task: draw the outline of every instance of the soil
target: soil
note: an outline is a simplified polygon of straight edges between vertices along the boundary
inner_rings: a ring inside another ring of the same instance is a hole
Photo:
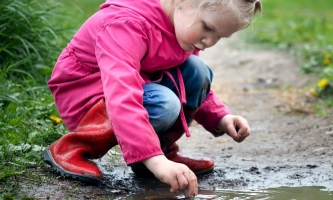
[[[289,53],[276,50],[263,50],[245,43],[236,35],[231,39],[221,41],[215,46],[202,52],[201,56],[213,70],[215,74],[212,88],[235,114],[245,117],[251,125],[251,135],[242,143],[235,142],[227,135],[215,138],[199,125],[194,123],[190,128],[192,136],[189,138],[183,137],[177,142],[185,154],[193,156],[209,156],[215,160],[215,168],[213,173],[197,177],[200,189],[214,190],[218,188],[229,189],[247,189],[270,188],[285,186],[299,187],[304,186],[322,186],[333,191],[333,116],[318,116],[313,108],[314,98],[308,92],[308,84],[314,82],[313,78],[302,73],[299,68],[299,62]],[[103,182],[100,186],[91,186],[58,177],[46,166],[39,171],[45,175],[45,179],[36,184],[35,181],[27,180],[22,183],[23,188],[22,195],[39,198],[61,199],[65,198],[78,199],[91,199],[117,197],[124,197],[138,193],[146,193],[158,191],[169,187],[154,178],[143,178],[135,176],[122,160],[119,150],[115,149],[101,159],[96,161],[105,175]]]

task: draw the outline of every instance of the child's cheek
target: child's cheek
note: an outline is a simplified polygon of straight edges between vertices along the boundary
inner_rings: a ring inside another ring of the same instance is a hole
[[[198,40],[200,40],[200,34],[198,32],[190,31],[192,32],[188,32],[186,37],[188,41],[190,41],[194,42]]]

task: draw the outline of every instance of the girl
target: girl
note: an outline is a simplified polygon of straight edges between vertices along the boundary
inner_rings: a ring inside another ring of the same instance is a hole
[[[216,137],[226,133],[238,142],[242,142],[250,133],[249,125],[244,118],[232,114],[210,88],[213,76],[210,68],[197,56],[198,52],[214,45],[222,38],[228,38],[234,33],[248,26],[256,12],[261,10],[261,3],[257,0],[107,0],[94,15],[84,23],[60,55],[48,83],[60,115],[70,132],[51,144],[43,153],[43,159],[62,175],[90,183],[98,183],[102,178],[102,174],[97,165],[88,159],[101,157],[112,147],[119,144],[125,161],[135,173],[144,174],[150,171],[161,181],[171,186],[170,192],[174,192],[188,188],[190,197],[198,193],[197,174],[211,172],[214,166],[213,160],[208,158],[202,159],[189,158],[179,153],[179,149],[175,142],[185,133],[189,137],[188,127],[193,119]]]

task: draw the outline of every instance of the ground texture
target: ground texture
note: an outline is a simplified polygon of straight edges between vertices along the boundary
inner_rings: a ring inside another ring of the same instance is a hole
[[[184,153],[193,156],[209,156],[215,160],[215,169],[213,173],[198,177],[200,189],[214,190],[218,188],[231,189],[251,189],[270,188],[284,186],[322,186],[333,190],[333,116],[317,116],[311,106],[315,99],[307,93],[311,77],[303,75],[298,67],[299,63],[293,56],[285,52],[270,50],[261,50],[242,42],[236,35],[234,38],[227,41],[222,41],[211,49],[206,49],[201,55],[212,68],[215,74],[212,88],[236,115],[240,115],[248,119],[252,129],[251,135],[242,143],[236,143],[226,135],[216,138],[206,131],[199,125],[194,123],[190,128],[192,136],[190,138],[182,137],[178,143]],[[105,175],[103,184],[99,186],[88,186],[77,182],[65,180],[54,175],[47,165],[41,170],[47,178],[38,185],[29,179],[21,184],[24,188],[22,195],[39,198],[63,199],[61,198],[82,199],[111,198],[110,196],[124,196],[155,191],[168,187],[153,178],[137,178],[124,163],[118,149],[105,156],[97,162]]]

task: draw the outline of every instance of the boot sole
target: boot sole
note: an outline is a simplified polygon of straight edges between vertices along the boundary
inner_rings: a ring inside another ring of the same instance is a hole
[[[211,173],[214,171],[214,167],[213,167],[210,169],[199,172],[194,173],[198,176],[198,175],[202,175],[206,174]]]
[[[48,147],[43,151],[42,155],[43,161],[50,165],[53,170],[54,170],[62,176],[76,180],[77,180],[91,184],[96,185],[100,184],[101,180],[100,179],[89,176],[86,176],[84,175],[71,172],[68,171],[64,169],[59,165],[55,162],[49,149],[49,147]]]

